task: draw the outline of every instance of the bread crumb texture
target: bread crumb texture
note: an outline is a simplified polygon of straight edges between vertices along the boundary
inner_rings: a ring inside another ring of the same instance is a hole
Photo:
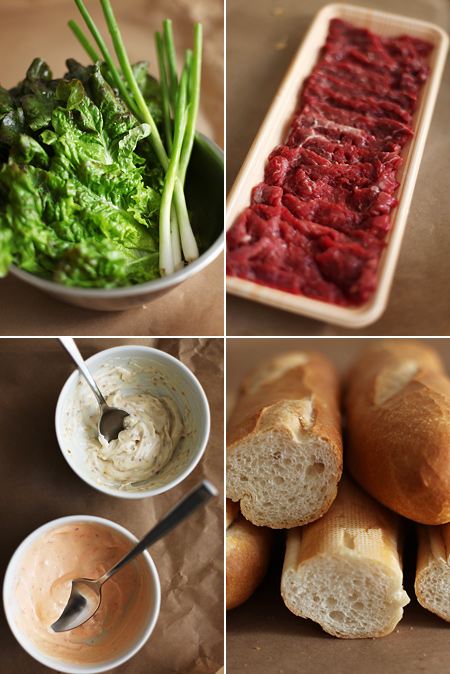
[[[436,614],[450,623],[450,604],[449,599],[450,577],[450,569],[447,563],[442,560],[437,560],[429,565],[418,577],[416,581],[416,595],[421,605],[428,610]]]
[[[449,599],[450,577],[449,552],[450,548],[450,524],[433,527],[427,526],[418,526],[419,542],[415,587],[417,599],[422,606],[450,623],[450,603]]]
[[[364,494],[345,478],[340,485],[337,499],[323,518],[301,529],[295,529],[289,532],[281,586],[282,596],[289,609],[295,614],[318,622],[326,632],[341,638],[363,638],[384,636],[393,630],[403,615],[403,607],[410,601],[402,586],[402,572],[398,549],[397,521],[395,517]]]
[[[244,382],[238,404],[227,430],[227,497],[239,502],[242,514],[255,525],[275,528],[290,528],[310,522],[324,514],[334,499],[342,469],[342,442],[339,406],[339,381],[334,367],[320,354],[313,352],[295,352],[284,354],[260,366]]]
[[[335,495],[341,467],[334,455],[330,454],[327,443],[319,439],[304,439],[300,420],[297,414],[285,414],[286,424],[284,429],[266,429],[264,433],[264,441],[260,441],[257,452],[252,451],[252,442],[243,442],[227,464],[227,495],[234,500],[239,500],[242,513],[255,524],[270,526],[274,528],[289,528],[306,523],[321,516],[328,508]]]

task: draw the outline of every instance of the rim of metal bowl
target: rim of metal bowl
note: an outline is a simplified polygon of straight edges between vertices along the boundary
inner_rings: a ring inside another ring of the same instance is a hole
[[[12,265],[9,270],[12,275],[43,290],[67,296],[101,299],[121,297],[132,297],[141,295],[147,292],[156,292],[177,285],[201,270],[213,261],[224,248],[225,234],[223,230],[212,245],[193,262],[185,266],[171,275],[131,286],[116,288],[89,288],[65,286],[43,278]],[[224,152],[216,143],[200,132],[200,137],[211,146],[221,160],[224,161]]]

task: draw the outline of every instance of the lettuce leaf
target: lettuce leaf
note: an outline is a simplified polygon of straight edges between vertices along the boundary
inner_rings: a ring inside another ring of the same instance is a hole
[[[131,250],[125,248],[112,240],[107,240],[100,242],[94,239],[88,239],[68,249],[65,257],[60,261],[55,272],[55,280],[66,285],[82,287],[115,287],[128,284],[129,282],[138,283],[148,279],[149,274],[152,275],[156,263],[156,269],[158,264],[158,253],[152,253],[142,256]]]
[[[54,80],[46,63],[36,58],[31,65],[23,82],[8,92],[0,90],[0,159],[5,157],[0,170],[0,275],[6,275],[11,262],[28,271],[67,285],[89,287],[114,287],[138,283],[158,277],[158,220],[163,179],[161,170],[153,160],[148,138],[150,127],[137,121],[104,78],[100,63],[86,68],[72,60],[67,62],[69,71],[63,80]],[[157,97],[153,88],[153,104],[157,106]],[[147,80],[141,72],[142,84]]]

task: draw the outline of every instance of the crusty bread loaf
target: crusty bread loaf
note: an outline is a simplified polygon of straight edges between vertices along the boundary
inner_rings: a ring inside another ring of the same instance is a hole
[[[273,535],[273,531],[264,527],[257,527],[245,519],[239,512],[239,505],[227,499],[226,516],[227,527],[226,532],[226,609],[228,610],[236,607],[248,599],[258,586],[264,577],[269,563]]]
[[[337,497],[327,513],[319,520],[288,533],[286,552],[282,575],[281,592],[286,605],[294,614],[317,621],[326,632],[341,638],[381,637],[391,632],[402,617],[403,608],[410,601],[402,586],[402,571],[399,547],[399,518],[365,494],[345,475],[340,482]]]
[[[443,365],[438,355],[429,347],[421,343],[393,340],[368,349],[358,360],[349,377],[346,407],[348,423],[348,445],[346,451],[346,465],[353,477],[365,490],[382,503],[399,514],[421,523],[436,525],[450,521],[450,380],[445,376]]]
[[[257,368],[244,383],[235,412],[228,425],[226,475],[228,498],[239,502],[242,514],[256,525],[277,528],[289,528],[312,521],[323,515],[334,500],[342,470],[342,451],[341,418],[339,408],[339,382],[337,374],[331,363],[320,354],[312,352],[295,352],[282,355]]]
[[[418,601],[423,607],[436,614],[445,620],[450,622],[450,523],[434,527],[430,526],[418,525],[419,540],[415,584],[415,590]]]

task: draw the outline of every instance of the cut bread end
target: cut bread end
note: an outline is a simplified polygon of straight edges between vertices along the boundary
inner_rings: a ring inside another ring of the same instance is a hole
[[[383,564],[350,556],[344,559],[342,555],[305,561],[297,568],[287,568],[283,573],[281,592],[286,605],[294,614],[318,622],[327,633],[340,638],[357,638],[380,637],[391,633],[403,615],[403,608],[410,600],[402,587],[401,579]]]
[[[316,520],[326,512],[336,496],[338,483],[342,472],[342,466],[339,454],[330,450],[330,446],[328,440],[311,436],[304,430],[301,438],[293,438],[290,434],[277,431],[267,431],[259,437],[257,451],[253,439],[244,439],[227,457],[227,497],[235,501],[240,500],[241,513],[254,524],[274,528],[292,528]]]
[[[420,604],[426,609],[450,623],[450,561],[449,557],[450,543],[450,523],[439,526],[417,526],[419,541],[415,585],[415,593]]]
[[[449,593],[450,581],[450,567],[442,558],[429,563],[428,566],[417,573],[415,584],[415,590],[417,598],[420,604],[426,609],[442,618],[450,623],[450,597]]]

